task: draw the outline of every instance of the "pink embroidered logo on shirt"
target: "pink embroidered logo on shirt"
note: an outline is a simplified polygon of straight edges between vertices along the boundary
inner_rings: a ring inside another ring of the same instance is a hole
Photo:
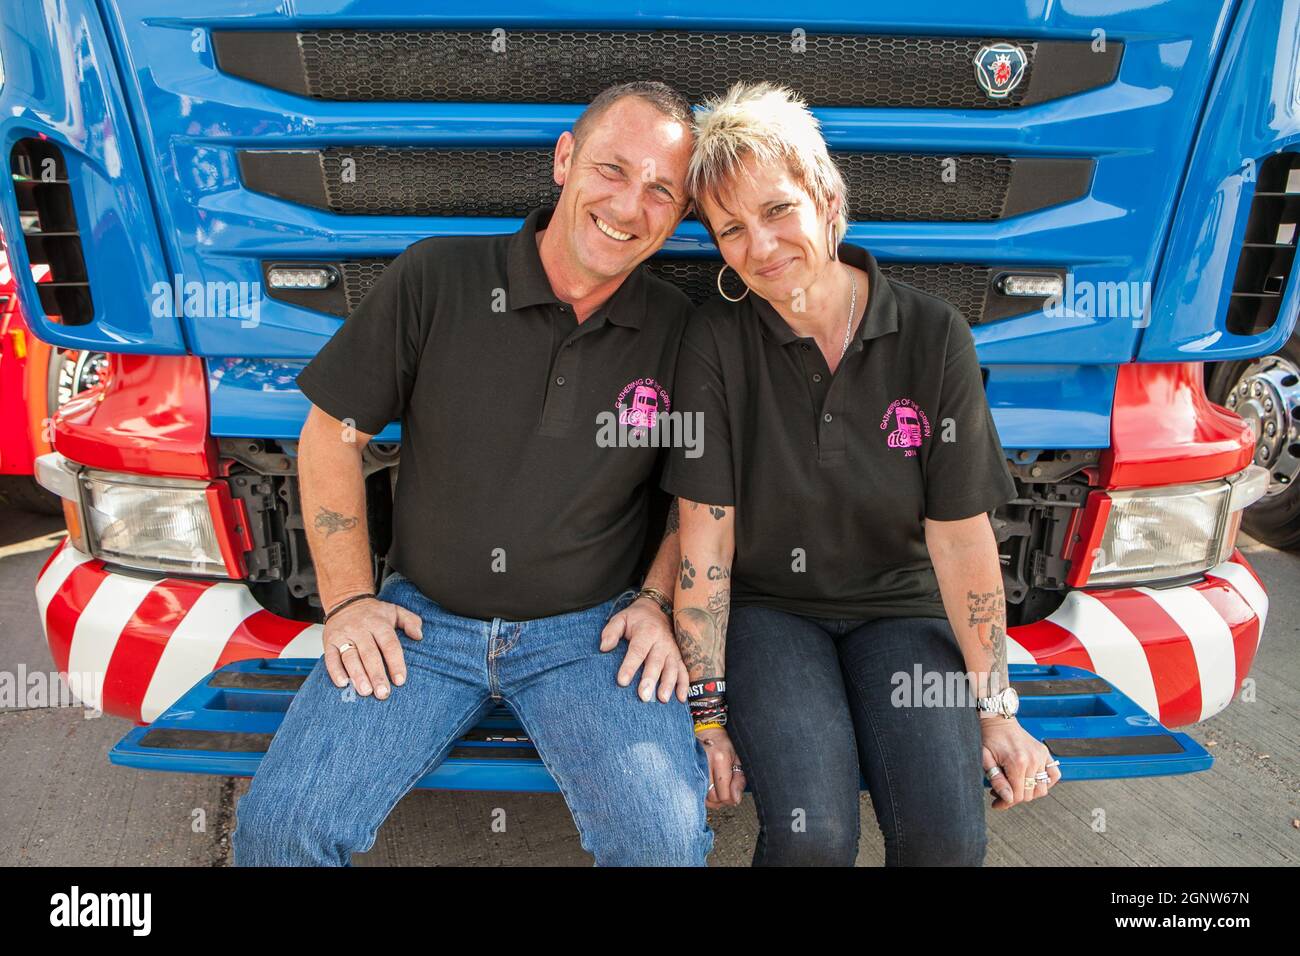
[[[913,457],[925,438],[931,436],[931,426],[925,413],[911,399],[899,398],[890,404],[882,417],[880,424],[880,430],[888,429],[892,418],[895,428],[888,434],[887,447],[904,449],[904,457]]]
[[[629,383],[620,392],[616,402],[619,424],[631,427],[634,435],[644,434],[647,430],[655,427],[660,413],[667,414],[672,405],[667,391],[652,378],[642,378]]]

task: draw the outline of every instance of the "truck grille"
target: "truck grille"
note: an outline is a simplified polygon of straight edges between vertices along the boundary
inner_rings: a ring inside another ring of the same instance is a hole
[[[999,290],[997,278],[1010,270],[1019,273],[1027,271],[1064,276],[1064,270],[1047,268],[1023,269],[967,263],[929,262],[922,263],[880,262],[881,271],[892,280],[904,282],[953,304],[971,324],[977,324],[1025,313],[1041,308],[1046,299],[1004,296]],[[331,265],[340,272],[340,289],[320,292],[268,289],[268,296],[344,317],[356,308],[391,260],[387,257],[326,263],[312,261],[311,265]],[[653,273],[677,286],[695,303],[700,303],[717,294],[716,277],[721,264],[717,258],[659,256],[648,261]],[[276,261],[276,265],[292,266],[307,264]],[[738,286],[727,290],[732,296],[744,290]]]
[[[1300,153],[1280,152],[1260,162],[1256,190],[1252,200],[1229,303],[1227,322],[1229,331],[1241,335],[1254,335],[1268,330],[1276,323],[1296,252],[1298,224],[1300,220]]]
[[[48,280],[37,284],[41,307],[46,316],[57,317],[61,324],[72,326],[89,324],[94,318],[94,308],[70,184],[68,166],[60,146],[48,139],[27,138],[16,141],[10,157],[12,187],[15,191],[27,257],[31,266],[46,266],[49,271]],[[19,237],[11,237],[11,242],[17,243]]]
[[[537,206],[553,204],[559,192],[552,179],[551,148],[405,148],[360,146],[305,150],[242,150],[239,154],[241,178],[248,189],[340,214],[420,216],[522,217]],[[833,155],[847,181],[852,221],[988,221],[1021,214],[1083,197],[1090,186],[1094,160],[1088,159],[837,151]]]
[[[979,109],[1010,109],[1081,92],[1113,81],[1123,45],[1109,42],[1104,51],[1093,52],[1088,41],[1019,41],[1027,56],[1026,76],[1006,98],[990,99],[975,81],[973,60],[981,46],[1008,38],[738,31],[734,32],[590,30],[361,30],[213,31],[213,43],[218,65],[224,72],[285,91],[324,100],[507,103],[586,103],[608,86],[631,80],[660,79],[696,102],[739,81],[773,77],[797,90],[814,106]],[[1052,65],[1036,76],[1035,61],[1041,56]]]

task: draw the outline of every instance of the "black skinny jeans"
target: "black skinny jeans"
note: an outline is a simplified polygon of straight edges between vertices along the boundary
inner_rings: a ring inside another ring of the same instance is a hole
[[[737,607],[731,611],[725,658],[729,717],[728,729],[753,793],[761,825],[753,865],[853,866],[858,850],[860,773],[865,778],[885,844],[887,865],[982,865],[987,840],[978,717],[972,706],[894,706],[898,672],[911,678],[918,663],[924,672],[959,673],[967,669],[949,623],[945,619],[916,617],[863,621],[809,618],[761,607]]]

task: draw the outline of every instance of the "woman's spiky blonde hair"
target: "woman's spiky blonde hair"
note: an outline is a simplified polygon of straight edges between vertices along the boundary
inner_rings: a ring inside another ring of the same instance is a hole
[[[839,199],[835,241],[842,241],[848,225],[847,187],[840,171],[831,158],[819,124],[802,98],[786,87],[766,82],[734,84],[725,94],[708,99],[696,112],[697,142],[688,167],[687,188],[707,229],[713,233],[698,203],[702,196],[720,203],[720,195],[729,191],[734,178],[745,174],[743,164],[752,157],[761,167],[784,162],[794,180],[810,195],[824,213]]]

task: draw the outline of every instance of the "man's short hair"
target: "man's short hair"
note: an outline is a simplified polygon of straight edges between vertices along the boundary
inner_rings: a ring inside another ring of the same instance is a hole
[[[580,147],[584,137],[596,121],[616,102],[626,97],[634,96],[648,103],[664,115],[680,123],[693,132],[694,122],[691,104],[683,95],[668,85],[658,81],[632,81],[608,87],[595,97],[577,119],[572,130],[575,140],[575,149]]]

